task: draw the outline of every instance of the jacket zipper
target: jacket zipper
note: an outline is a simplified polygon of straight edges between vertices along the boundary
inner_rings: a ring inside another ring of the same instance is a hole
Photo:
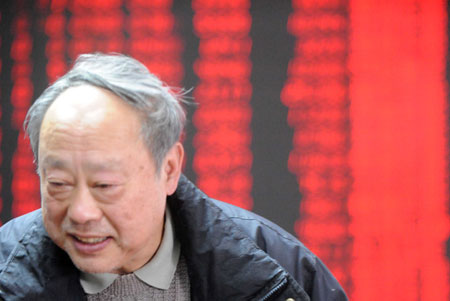
[[[268,292],[260,301],[265,301],[270,300],[272,296],[273,296],[282,289],[288,284],[288,282],[287,278],[284,278],[281,282]]]

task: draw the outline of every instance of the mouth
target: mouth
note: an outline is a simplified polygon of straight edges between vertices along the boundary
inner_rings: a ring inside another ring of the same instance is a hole
[[[107,237],[97,237],[99,238],[91,237],[87,238],[83,237],[78,237],[80,236],[73,235],[74,238],[79,241],[83,243],[90,244],[94,244],[99,243],[109,238]]]
[[[78,252],[87,255],[92,255],[101,251],[106,248],[112,239],[113,238],[108,236],[102,237],[83,237],[76,235],[69,235],[72,239],[73,243],[73,245]]]

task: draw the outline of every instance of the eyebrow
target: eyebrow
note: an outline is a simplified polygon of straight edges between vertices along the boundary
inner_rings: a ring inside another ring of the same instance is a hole
[[[41,161],[43,162],[39,165],[43,167],[49,167],[59,169],[66,169],[68,165],[65,161],[58,159],[52,156],[47,156]]]

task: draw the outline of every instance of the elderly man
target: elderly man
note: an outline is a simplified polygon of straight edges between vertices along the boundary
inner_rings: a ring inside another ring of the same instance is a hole
[[[42,209],[12,220],[0,229],[0,297],[6,300],[236,300],[346,300],[345,293],[321,261],[293,237],[272,223],[252,213],[209,198],[182,175],[183,148],[179,139],[186,118],[178,97],[136,60],[122,55],[91,54],[80,56],[73,68],[45,91],[30,108],[25,123],[37,165],[41,185]]]

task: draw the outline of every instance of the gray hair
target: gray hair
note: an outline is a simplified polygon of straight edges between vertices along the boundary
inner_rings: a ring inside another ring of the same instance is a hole
[[[86,84],[102,88],[110,91],[135,108],[143,116],[141,129],[144,141],[152,154],[156,169],[159,172],[164,157],[173,145],[179,140],[186,118],[185,112],[180,104],[184,101],[180,92],[174,92],[156,76],[148,71],[145,66],[133,58],[124,55],[95,53],[80,55],[77,59],[72,69],[46,89],[30,108],[25,118],[24,127],[29,137],[36,164],[38,164],[38,154],[40,130],[45,113],[58,96],[68,88]]]

